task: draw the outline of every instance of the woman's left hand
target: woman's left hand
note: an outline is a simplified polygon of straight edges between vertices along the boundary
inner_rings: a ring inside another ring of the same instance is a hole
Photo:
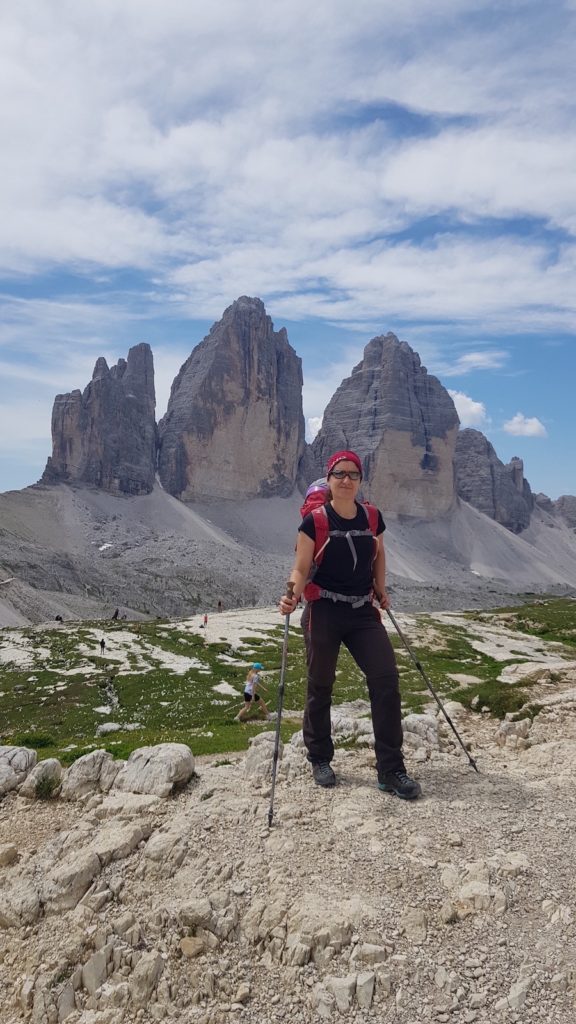
[[[385,610],[391,607],[391,600],[385,588],[377,596],[379,604],[380,609]]]

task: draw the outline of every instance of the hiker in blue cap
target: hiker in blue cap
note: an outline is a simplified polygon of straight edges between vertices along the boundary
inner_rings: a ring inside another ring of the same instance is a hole
[[[251,667],[248,673],[244,686],[244,707],[240,713],[239,718],[241,721],[249,714],[254,706],[262,713],[264,718],[268,718],[269,713],[266,705],[258,691],[261,688],[266,689],[261,679],[260,673],[263,669],[262,663],[256,662]]]

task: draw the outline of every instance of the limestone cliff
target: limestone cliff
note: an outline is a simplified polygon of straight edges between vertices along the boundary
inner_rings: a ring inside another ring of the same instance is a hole
[[[456,487],[459,497],[515,533],[519,533],[529,525],[534,499],[529,485],[524,477],[522,460],[514,457],[507,466],[499,459],[492,445],[480,431],[468,428],[460,431],[456,441],[455,464]]]
[[[75,390],[70,393],[56,396],[52,416],[53,452],[47,463],[41,482],[49,484],[67,482],[90,484],[114,494],[139,495],[149,493],[154,486],[156,454],[155,398],[153,356],[148,344],[139,344],[130,349],[127,360],[121,359],[110,369],[102,356],[97,360],[91,381],[83,392]]]
[[[576,529],[576,496],[572,495],[561,495],[554,503],[555,512],[572,528]]]
[[[351,447],[363,458],[365,474],[363,493],[386,511],[409,516],[428,518],[445,513],[454,503],[453,451],[459,422],[453,401],[445,388],[421,364],[420,358],[408,345],[391,333],[372,339],[364,350],[364,358],[353,370],[351,376],[344,380],[327,406],[320,431],[301,462],[299,478],[302,487],[324,471],[327,459],[334,450]]]
[[[231,305],[205,338],[193,351],[174,381],[166,415],[160,423],[159,475],[165,490],[182,499],[288,496],[294,488],[297,467],[304,448],[304,421],[302,409],[302,378],[301,361],[290,345],[285,329],[276,332],[261,300],[243,296]]]

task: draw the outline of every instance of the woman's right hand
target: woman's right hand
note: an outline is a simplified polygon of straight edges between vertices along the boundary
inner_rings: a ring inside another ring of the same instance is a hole
[[[280,600],[278,607],[280,614],[283,615],[291,614],[297,606],[298,600],[294,595],[288,596],[290,595],[284,594]]]

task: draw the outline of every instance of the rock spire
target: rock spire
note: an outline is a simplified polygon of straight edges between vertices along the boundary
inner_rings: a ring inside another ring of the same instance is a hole
[[[305,454],[300,467],[300,482],[302,487],[324,472],[327,459],[334,450],[352,448],[363,457],[365,474],[363,493],[388,512],[417,517],[432,517],[446,512],[454,503],[453,452],[459,421],[453,401],[445,388],[422,365],[418,355],[392,333],[374,338],[366,346],[363,359],[342,383],[327,406],[320,432]]]
[[[454,466],[458,496],[515,533],[519,533],[529,525],[534,499],[529,485],[524,476],[522,460],[515,456],[507,466],[499,459],[492,445],[480,431],[466,427],[457,437]]]
[[[302,409],[302,378],[301,361],[290,345],[285,328],[276,332],[261,300],[243,296],[231,305],[183,365],[172,386],[167,412],[160,424],[159,475],[165,489],[182,500],[282,496],[290,495],[294,487],[298,463],[304,448],[304,421]]]
[[[131,348],[127,357],[110,368],[102,356],[96,362],[92,378],[83,393],[79,390],[56,396],[52,416],[52,455],[48,459],[41,483],[80,483],[92,485],[114,494],[139,495],[149,493],[154,487],[156,455],[155,401],[153,355],[148,344],[142,343]]]

